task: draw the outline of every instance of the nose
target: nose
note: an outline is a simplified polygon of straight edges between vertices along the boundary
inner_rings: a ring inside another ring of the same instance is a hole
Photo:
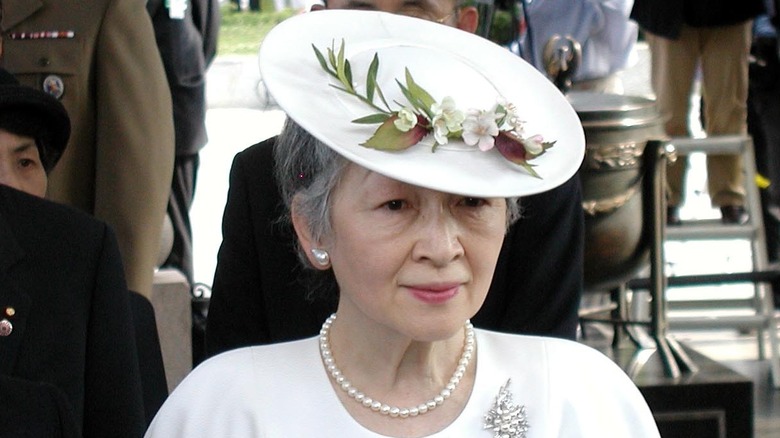
[[[421,215],[418,239],[413,247],[412,256],[415,261],[427,261],[437,267],[441,267],[458,259],[464,255],[464,249],[460,240],[461,229],[455,219],[446,209],[442,208]]]

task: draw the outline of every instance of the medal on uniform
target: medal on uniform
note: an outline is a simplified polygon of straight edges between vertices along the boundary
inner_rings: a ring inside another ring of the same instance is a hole
[[[9,318],[3,318],[0,322],[0,337],[4,337],[8,336],[12,333],[13,329],[13,325],[9,319],[15,315],[15,309],[12,307],[6,307],[4,314]]]
[[[51,74],[47,76],[43,81],[42,86],[43,91],[55,98],[59,100],[63,95],[65,91],[64,82],[60,76]]]

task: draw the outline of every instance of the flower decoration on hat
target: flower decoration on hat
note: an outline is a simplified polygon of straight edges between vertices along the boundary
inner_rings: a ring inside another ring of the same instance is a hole
[[[340,82],[331,86],[358,99],[374,109],[376,113],[351,121],[360,124],[380,124],[372,136],[360,145],[373,149],[391,151],[403,150],[419,143],[430,144],[434,153],[438,146],[447,144],[450,139],[460,139],[466,144],[487,152],[494,148],[506,159],[526,169],[531,175],[540,178],[529,161],[545,153],[555,142],[545,141],[541,135],[525,136],[524,123],[519,117],[514,105],[499,97],[494,107],[489,110],[470,109],[465,112],[458,109],[453,98],[447,95],[439,103],[423,88],[415,82],[409,69],[405,68],[405,83],[395,80],[408,104],[395,103],[401,108],[394,110],[390,108],[377,82],[377,74],[379,70],[379,56],[375,53],[367,73],[365,95],[360,94],[353,85],[351,65],[345,57],[345,44],[343,39],[338,51],[332,45],[324,55],[316,46],[311,45],[323,70]]]

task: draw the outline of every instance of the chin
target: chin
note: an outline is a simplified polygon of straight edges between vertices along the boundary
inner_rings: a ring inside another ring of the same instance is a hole
[[[459,312],[441,312],[443,313],[433,314],[426,316],[421,316],[410,322],[407,328],[411,337],[421,342],[434,342],[448,339],[462,332],[465,323],[469,318],[469,313]]]

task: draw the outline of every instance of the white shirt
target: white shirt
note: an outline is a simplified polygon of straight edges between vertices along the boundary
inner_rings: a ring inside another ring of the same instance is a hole
[[[570,35],[582,45],[582,61],[574,77],[574,81],[591,80],[605,77],[625,69],[635,59],[634,49],[638,33],[638,25],[629,19],[634,0],[527,0],[528,27],[533,47],[528,47],[529,38],[525,37],[523,53],[527,53],[531,49],[533,58],[523,56],[533,63],[537,69],[544,72],[543,53],[546,42],[555,34],[564,37]]]
[[[350,416],[337,397],[320,359],[317,337],[299,341],[245,348],[221,354],[201,364],[175,389],[158,413],[146,434],[146,438],[255,437],[379,438],[383,436],[365,429]],[[624,372],[602,353],[581,344],[559,339],[512,335],[476,330],[477,346],[476,375],[473,392],[462,414],[445,429],[429,437],[434,438],[490,438],[494,434],[483,429],[484,417],[492,406],[500,388],[511,378],[510,390],[515,404],[525,406],[529,425],[528,438],[555,437],[659,437],[658,431],[649,408],[638,390]]]

